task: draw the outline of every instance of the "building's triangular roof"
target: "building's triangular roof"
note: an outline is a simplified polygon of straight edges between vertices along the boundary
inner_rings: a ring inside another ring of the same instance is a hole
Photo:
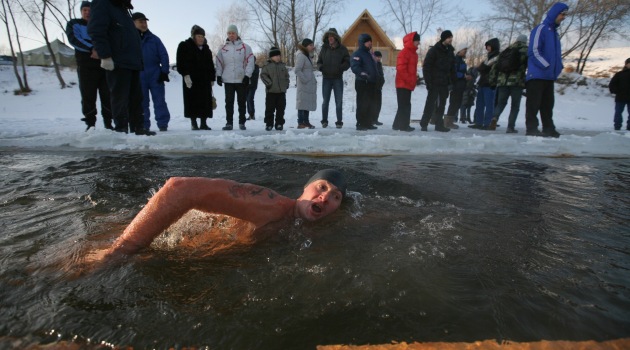
[[[55,53],[59,53],[65,56],[70,56],[74,55],[74,49],[68,46],[62,42],[58,39],[56,39],[50,43]],[[35,54],[40,54],[42,53],[48,55],[49,53],[47,46],[43,45],[44,46],[27,51],[23,52],[24,55]]]
[[[369,24],[381,38],[381,39],[385,40],[385,43],[396,49],[396,46],[391,40],[367,9],[365,9],[358,17],[344,34],[342,37],[342,41],[347,34],[352,33],[361,21],[367,21]]]

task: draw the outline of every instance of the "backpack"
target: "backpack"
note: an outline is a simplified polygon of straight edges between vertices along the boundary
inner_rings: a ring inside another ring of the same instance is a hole
[[[521,60],[519,48],[515,47],[509,47],[502,51],[499,55],[497,63],[497,68],[499,72],[506,73],[510,73],[516,71],[520,68]]]

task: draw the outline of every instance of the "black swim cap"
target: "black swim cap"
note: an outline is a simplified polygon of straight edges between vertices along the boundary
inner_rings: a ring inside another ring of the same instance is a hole
[[[346,193],[347,186],[346,181],[343,175],[340,171],[333,169],[325,169],[318,172],[309,179],[305,186],[306,186],[315,181],[320,180],[325,180],[329,182],[335,186],[341,191],[343,196],[345,197]]]

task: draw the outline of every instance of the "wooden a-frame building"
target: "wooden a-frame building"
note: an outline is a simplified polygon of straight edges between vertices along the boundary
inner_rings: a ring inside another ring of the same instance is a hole
[[[358,43],[358,38],[360,34],[365,33],[369,34],[372,39],[373,50],[382,52],[382,62],[384,66],[395,66],[398,53],[401,50],[397,50],[395,45],[372,16],[366,8],[344,34],[341,39],[343,45],[347,47],[351,55],[357,49]]]

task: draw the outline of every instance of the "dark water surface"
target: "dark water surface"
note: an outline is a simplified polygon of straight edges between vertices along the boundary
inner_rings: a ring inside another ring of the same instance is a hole
[[[193,346],[223,349],[304,349],[320,344],[361,344],[397,341],[470,341],[488,339],[521,341],[552,340],[604,340],[630,337],[630,159],[510,157],[445,157],[315,158],[247,153],[191,155],[19,152],[4,151],[0,153],[0,336],[42,343],[61,340],[151,348]],[[169,176],[221,177],[268,186],[287,196],[298,197],[305,182],[318,168],[341,167],[350,181],[350,198],[335,215],[317,223],[297,223],[249,250],[208,257],[154,246],[124,263],[91,270],[80,270],[85,252],[94,246],[109,244]]]

